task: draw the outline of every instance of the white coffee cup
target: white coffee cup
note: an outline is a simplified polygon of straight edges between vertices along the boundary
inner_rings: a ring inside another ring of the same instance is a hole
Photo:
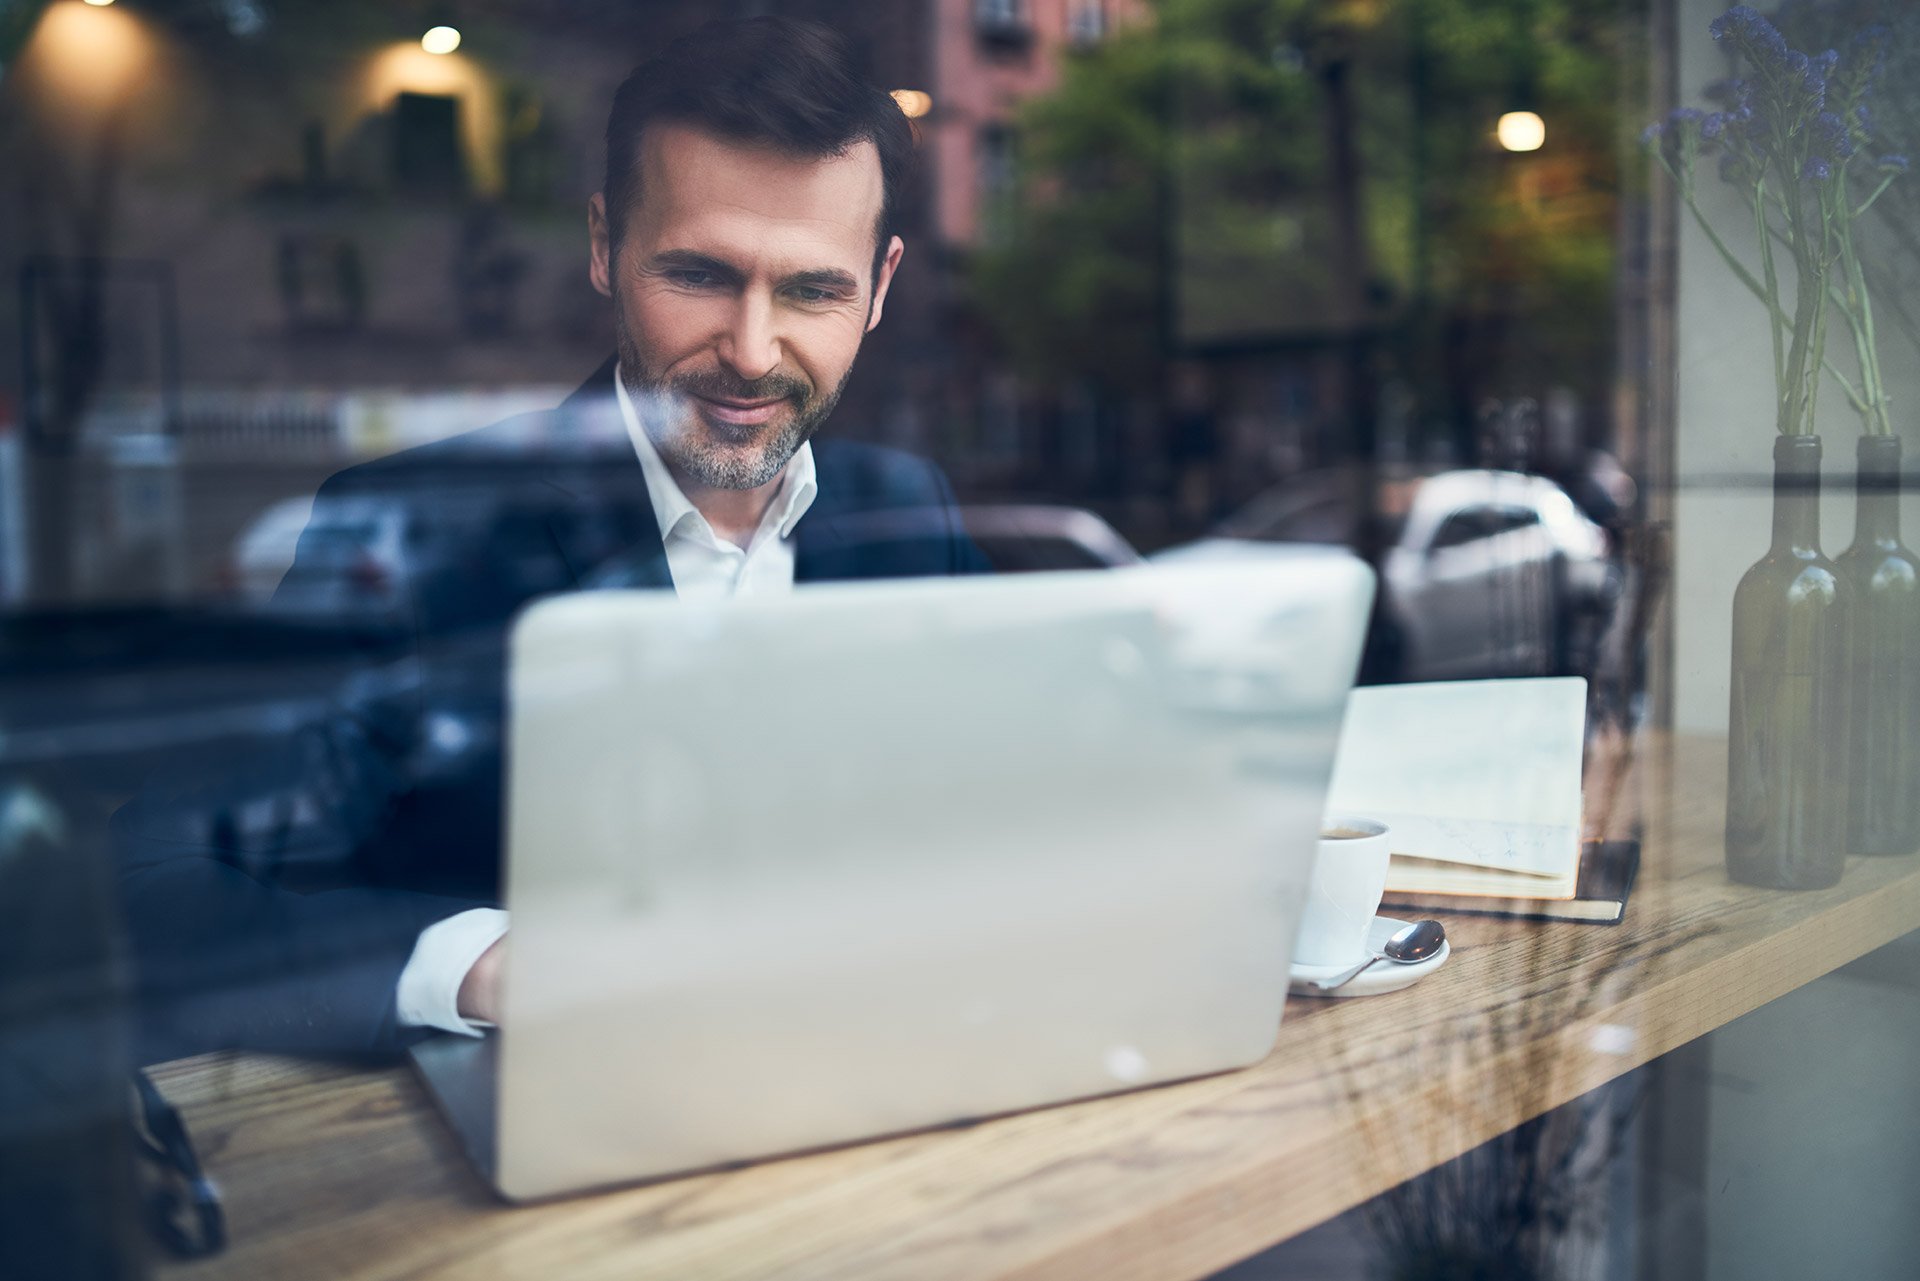
[[[1340,966],[1359,962],[1368,956],[1368,934],[1384,892],[1390,855],[1388,828],[1378,821],[1347,815],[1329,815],[1324,819],[1293,956],[1295,963],[1316,966]]]

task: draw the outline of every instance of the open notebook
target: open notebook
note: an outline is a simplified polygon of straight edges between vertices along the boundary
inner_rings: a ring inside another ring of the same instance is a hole
[[[1574,898],[1580,863],[1581,777],[1587,682],[1577,677],[1415,684],[1360,688],[1350,695],[1333,772],[1327,812],[1378,819],[1389,826],[1392,861],[1386,887],[1389,893],[1512,897],[1539,900]]]

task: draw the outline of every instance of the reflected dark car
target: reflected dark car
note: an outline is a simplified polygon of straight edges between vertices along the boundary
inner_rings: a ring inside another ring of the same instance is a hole
[[[1380,596],[1369,644],[1370,675],[1380,679],[1431,680],[1584,671],[1610,615],[1621,581],[1603,529],[1579,510],[1564,490],[1547,478],[1506,471],[1463,470],[1388,482],[1378,487]],[[1251,544],[1272,541],[1361,545],[1365,512],[1353,472],[1322,472],[1299,477],[1227,519],[1211,538],[1161,552],[1155,560],[1233,556]]]

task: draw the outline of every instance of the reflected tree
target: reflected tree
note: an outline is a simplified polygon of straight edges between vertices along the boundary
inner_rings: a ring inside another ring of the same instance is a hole
[[[1417,390],[1419,416],[1469,441],[1477,402],[1512,386],[1561,382],[1596,398],[1610,375],[1618,181],[1628,142],[1618,109],[1624,80],[1622,49],[1634,10],[1548,0],[1309,3],[1305,0],[1157,0],[1146,20],[1069,59],[1057,91],[1028,103],[1020,120],[1019,206],[1005,233],[972,261],[972,299],[1008,358],[1039,388],[1089,383],[1124,395],[1161,397],[1167,362],[1182,354],[1344,348],[1352,355],[1345,416],[1364,452],[1369,389],[1396,375]],[[1492,139],[1496,118],[1523,105],[1547,121],[1547,145],[1529,156],[1504,153]]]

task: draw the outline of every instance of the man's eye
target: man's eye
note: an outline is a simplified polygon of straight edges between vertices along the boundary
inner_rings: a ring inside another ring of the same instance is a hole
[[[715,275],[708,271],[697,269],[680,269],[668,273],[671,280],[681,286],[691,288],[705,288],[715,283]]]
[[[835,291],[821,287],[799,286],[791,290],[791,296],[800,302],[807,304],[822,304],[836,301],[838,296]]]

